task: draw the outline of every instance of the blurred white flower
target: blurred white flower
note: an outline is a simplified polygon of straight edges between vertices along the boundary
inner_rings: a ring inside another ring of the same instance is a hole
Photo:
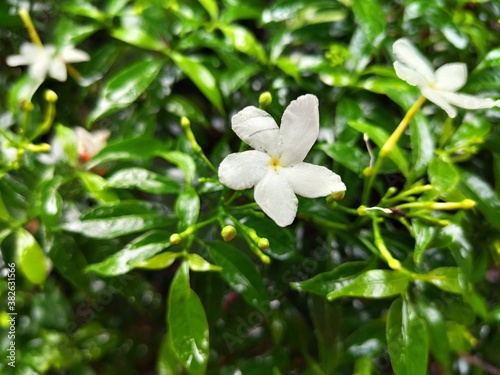
[[[10,66],[14,66],[29,65],[28,71],[30,76],[39,81],[43,81],[48,75],[59,81],[65,81],[67,77],[66,63],[75,63],[89,60],[90,56],[85,52],[74,48],[70,46],[66,46],[58,51],[55,46],[49,45],[41,46],[31,43],[23,43],[20,48],[20,55],[7,56],[6,63]]]
[[[496,101],[489,98],[479,98],[475,96],[457,93],[455,92],[465,85],[467,78],[467,69],[465,63],[449,63],[442,66],[434,71],[433,67],[429,61],[415,48],[411,42],[404,38],[397,40],[393,46],[393,51],[398,61],[394,62],[394,67],[399,78],[420,89],[422,95],[432,102],[446,111],[449,117],[455,117],[457,113],[453,106],[460,107],[466,109],[475,109],[490,108],[500,105],[500,101]]]
[[[96,154],[106,146],[107,140],[111,134],[109,130],[98,130],[93,132],[89,132],[85,129],[81,127],[76,127],[75,132],[77,139],[77,149],[79,157],[82,162],[87,162]]]
[[[255,187],[254,196],[257,203],[267,215],[279,225],[283,227],[291,224],[296,216],[298,201],[295,194],[309,198],[316,198],[347,190],[339,175],[324,167],[302,162],[317,139],[319,131],[319,120],[318,99],[313,95],[309,94],[292,101],[283,114],[280,128],[267,112],[252,106],[244,108],[232,118],[232,128],[241,139],[256,150],[230,154],[221,163],[218,171],[220,181],[229,188],[239,190]]]

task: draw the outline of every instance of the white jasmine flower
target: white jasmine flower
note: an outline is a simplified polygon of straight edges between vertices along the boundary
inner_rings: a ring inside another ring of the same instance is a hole
[[[81,161],[85,162],[89,161],[92,157],[105,147],[107,143],[107,140],[111,134],[109,130],[98,130],[93,132],[89,132],[85,129],[81,127],[76,127],[75,132],[77,139],[77,150]]]
[[[8,66],[14,66],[29,65],[28,71],[30,76],[39,81],[43,81],[48,75],[59,81],[65,81],[67,77],[66,63],[75,63],[89,60],[90,58],[86,52],[67,46],[57,51],[56,46],[50,45],[41,46],[31,43],[23,43],[20,48],[20,54],[7,57],[6,62]]]
[[[309,94],[292,101],[283,114],[280,128],[267,112],[252,106],[244,108],[232,118],[232,128],[241,139],[255,149],[239,153],[230,154],[219,165],[219,180],[226,186],[235,190],[240,190],[255,187],[254,196],[255,200],[265,213],[279,225],[283,227],[291,224],[296,216],[298,202],[296,194],[309,198],[316,198],[347,190],[339,175],[324,167],[302,162],[317,139],[319,132],[319,120],[318,99],[313,95]]]
[[[394,67],[399,78],[420,89],[423,96],[447,112],[448,116],[453,118],[457,114],[456,110],[453,106],[469,109],[475,109],[490,108],[500,105],[500,101],[495,101],[489,98],[480,98],[470,95],[455,93],[465,85],[467,77],[467,69],[465,63],[449,63],[442,66],[434,71],[433,67],[429,61],[415,48],[411,42],[404,38],[396,41],[393,46],[393,51],[398,60],[394,63]]]

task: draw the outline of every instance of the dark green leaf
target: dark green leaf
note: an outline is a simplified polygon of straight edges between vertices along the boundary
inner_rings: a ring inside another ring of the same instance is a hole
[[[380,44],[385,36],[386,24],[386,13],[377,0],[353,0],[352,5],[353,12],[359,23],[360,28],[361,28],[371,44],[372,44],[376,47]]]
[[[195,224],[198,218],[200,210],[200,201],[199,197],[194,188],[190,187],[179,195],[176,202],[175,209],[176,215],[178,219],[178,231],[180,232],[184,230],[191,225]]]
[[[455,293],[460,294],[464,292],[464,290],[461,286],[459,280],[459,269],[456,267],[441,267],[437,268],[426,274],[426,277],[429,277],[428,281],[436,286],[441,289],[451,293]]]
[[[179,192],[179,183],[169,178],[143,168],[126,168],[115,173],[107,179],[107,185],[112,188],[131,189],[137,189],[146,192],[156,194],[169,194]]]
[[[413,306],[399,298],[392,303],[388,312],[386,332],[389,353],[393,370],[396,375],[425,375],[427,372],[428,348],[428,335],[424,321],[418,316]]]
[[[130,242],[121,250],[102,261],[102,262],[89,265],[85,270],[95,272],[107,276],[114,276],[126,273],[136,266],[142,267],[143,263],[164,249],[170,246],[169,238],[171,234],[164,231],[157,230],[146,233]]]
[[[112,31],[111,34],[113,37],[131,45],[138,47],[155,51],[165,51],[167,47],[158,39],[154,37],[147,34],[144,30],[137,28],[117,28]]]
[[[208,323],[202,303],[196,294],[190,289],[189,282],[189,267],[187,262],[183,262],[179,268],[172,282],[169,292],[167,311],[167,323],[172,346],[180,361],[186,368],[191,375],[204,375],[206,370],[209,354],[209,338]]]
[[[60,195],[57,190],[60,186],[62,182],[62,178],[58,176],[51,179],[44,181],[40,187],[41,205],[41,211],[40,213],[42,222],[46,227],[50,229],[53,227],[58,225],[62,212],[61,213],[62,205],[62,199]]]
[[[449,192],[453,190],[460,180],[460,176],[458,171],[456,167],[451,163],[437,156],[435,156],[431,161],[429,165],[428,170],[429,179],[431,183],[442,196]]]
[[[143,59],[124,68],[110,78],[103,87],[101,91],[99,100],[96,106],[87,119],[87,123],[90,124],[123,108],[134,102],[147,88],[157,76],[164,64],[164,60],[160,59]]]
[[[412,221],[412,225],[415,235],[415,247],[413,257],[415,263],[418,264],[420,263],[422,256],[428,245],[433,238],[436,232],[435,228],[418,220]]]
[[[450,364],[450,346],[447,334],[446,323],[442,314],[439,310],[432,306],[422,303],[418,305],[419,311],[423,318],[426,320],[428,329],[430,350],[433,355],[440,363],[444,367],[449,370]]]
[[[336,142],[332,144],[324,144],[320,146],[321,151],[322,150],[336,162],[337,162],[359,175],[360,175],[365,168],[369,165],[370,159],[369,154],[355,146],[339,142]]]
[[[336,289],[327,294],[327,299],[332,300],[338,298],[347,296],[352,297],[379,298],[391,297],[405,292],[411,277],[398,271],[382,270],[371,270],[363,273],[350,282],[346,285],[341,285]]]
[[[269,297],[266,291],[261,275],[250,258],[239,250],[231,245],[218,241],[214,241],[209,244],[209,253],[215,264],[222,266],[221,274],[224,279],[230,285],[232,289],[241,294],[248,303],[253,306],[266,315],[269,313]]]
[[[219,27],[226,37],[236,50],[249,55],[257,59],[262,63],[266,63],[266,56],[264,50],[251,32],[244,28],[240,26],[236,25],[224,25]]]

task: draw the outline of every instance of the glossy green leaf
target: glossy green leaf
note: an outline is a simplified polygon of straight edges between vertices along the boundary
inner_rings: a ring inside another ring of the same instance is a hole
[[[107,16],[96,7],[90,3],[86,2],[67,2],[62,4],[62,9],[64,12],[72,14],[89,18],[98,21],[104,21]]]
[[[385,36],[386,28],[386,13],[378,0],[353,0],[352,7],[353,12],[359,23],[360,27],[370,43],[377,47],[382,41]]]
[[[131,263],[132,268],[141,268],[154,270],[167,268],[173,264],[175,260],[184,255],[182,252],[174,252],[166,251],[152,257],[146,260],[139,262],[135,263]]]
[[[173,51],[170,56],[175,63],[200,90],[219,111],[219,112],[224,113],[224,111],[221,94],[216,81],[211,72],[203,65],[190,57],[184,56]]]
[[[14,113],[18,113],[22,109],[22,105],[24,101],[30,101],[35,93],[42,82],[38,81],[27,74],[17,81],[9,91],[8,103],[10,112]]]
[[[90,124],[123,108],[131,104],[144,92],[157,76],[164,64],[164,60],[160,59],[142,59],[124,68],[110,78],[102,88],[98,102],[96,106],[89,115],[86,123]]]
[[[103,203],[113,203],[119,201],[119,197],[117,195],[113,190],[109,188],[107,181],[102,177],[96,174],[91,172],[79,171],[78,175],[88,193],[97,201]]]
[[[167,309],[167,323],[172,346],[180,361],[187,370],[190,375],[204,375],[206,370],[209,354],[209,333],[207,320],[203,306],[198,296],[190,289],[189,282],[189,267],[187,262],[183,262],[179,268],[170,286]]]
[[[320,146],[321,151],[322,150],[335,161],[359,175],[369,165],[370,159],[369,154],[365,151],[363,151],[358,147],[339,142],[336,142],[332,144],[324,144]]]
[[[435,156],[431,161],[429,165],[428,170],[429,179],[431,183],[442,196],[449,192],[453,190],[460,180],[460,176],[458,171],[456,167],[451,163],[439,157]]]
[[[155,51],[164,51],[167,47],[163,44],[162,44],[161,40],[147,34],[144,30],[137,28],[118,28],[111,31],[111,36],[126,43],[130,44],[134,46]]]
[[[377,126],[360,122],[352,121],[348,124],[357,130],[362,133],[367,134],[370,139],[381,148],[387,140],[389,136],[384,130]],[[408,175],[409,171],[409,164],[406,158],[401,150],[398,145],[395,145],[391,151],[388,156],[398,167],[404,175]]]
[[[43,224],[48,228],[52,228],[59,224],[59,222],[62,212],[62,199],[58,191],[59,188],[62,183],[62,177],[58,176],[46,181],[40,186],[41,210],[40,214]]]
[[[415,247],[413,255],[414,263],[419,264],[422,258],[423,254],[432,240],[436,232],[435,228],[427,224],[417,220],[413,220],[412,225],[415,235]]]
[[[464,121],[453,134],[446,149],[453,148],[458,148],[463,147],[467,145],[474,144],[478,144],[482,143],[491,130],[492,126],[488,120],[478,117],[471,115],[467,115],[467,121]]]
[[[451,346],[452,351],[460,353],[461,352],[468,352],[476,345],[477,341],[471,334],[466,326],[452,321],[449,321],[447,325],[448,340]]]
[[[461,182],[461,188],[465,195],[477,202],[477,207],[490,223],[497,228],[500,228],[500,215],[497,214],[500,210],[500,198],[488,183],[478,176],[468,171],[464,170],[460,172],[462,177]]]
[[[210,16],[212,20],[216,20],[218,18],[219,8],[218,10],[218,5],[216,0],[198,0],[202,6],[203,6]]]
[[[200,199],[194,188],[191,187],[179,194],[179,195],[176,201],[175,208],[176,215],[178,219],[178,231],[180,232],[184,230],[191,225],[195,224],[198,218],[200,210]]]
[[[408,286],[410,280],[409,276],[401,272],[386,270],[370,270],[359,275],[353,280],[346,285],[339,285],[338,289],[336,289],[328,293],[327,298],[331,300],[342,297],[354,297],[377,298],[384,298],[394,296],[405,292]]]
[[[60,144],[64,152],[64,156],[67,160],[70,165],[75,166],[77,165],[79,158],[77,146],[77,140],[76,136],[75,131],[71,128],[66,127],[58,123],[55,128],[56,132],[54,142]]]
[[[129,189],[137,189],[146,192],[156,194],[169,194],[178,192],[180,187],[178,182],[169,178],[143,168],[136,168],[125,168],[115,173],[107,179],[107,185],[112,188]]]
[[[102,262],[89,265],[85,270],[95,272],[107,276],[114,276],[126,273],[137,266],[142,268],[145,262],[163,250],[171,246],[169,241],[170,233],[161,230],[149,231],[143,235],[138,237],[129,243],[121,250],[102,261]]]
[[[350,284],[355,280],[359,273],[366,269],[367,265],[365,262],[348,262],[337,267],[333,270],[317,274],[313,278],[299,282],[294,282],[290,284],[291,287],[297,290],[316,294],[321,296],[325,296],[333,290],[337,290]],[[282,277],[286,278],[286,272]]]
[[[429,344],[431,352],[440,364],[449,370],[450,364],[450,346],[447,335],[446,323],[442,313],[436,308],[430,305],[420,303],[418,306],[418,311],[427,324],[427,330],[429,337]]]
[[[185,153],[177,151],[163,151],[158,153],[158,156],[160,156],[169,162],[177,166],[184,174],[186,180],[186,184],[191,184],[195,176],[196,172],[196,166],[194,161],[192,157]]]
[[[428,281],[439,288],[448,292],[460,294],[464,292],[464,290],[461,286],[459,280],[459,269],[456,267],[439,267],[426,274],[426,277],[429,277]]]
[[[388,314],[386,332],[388,346],[388,350],[393,370],[395,375],[425,375],[427,372],[428,350],[428,336],[425,323],[416,312],[414,307],[406,301],[399,298],[392,303]]]
[[[32,234],[27,231],[23,228],[19,228],[16,232],[16,250],[17,264],[22,273],[30,283],[39,285],[44,283],[48,273],[45,256],[40,246]]]
[[[177,375],[179,366],[179,361],[175,352],[172,346],[172,341],[170,336],[168,331],[163,339],[159,350],[159,354],[157,360],[157,364],[156,368],[158,375]]]
[[[132,202],[131,203],[125,202],[106,206],[98,207],[90,211],[83,216],[80,221],[69,222],[62,225],[62,229],[67,231],[81,234],[88,237],[95,238],[108,239],[161,227],[165,227],[173,222],[173,217],[163,212],[157,205],[151,204],[143,204]]]
[[[419,178],[423,174],[424,174],[434,154],[435,142],[432,135],[428,118],[419,112],[415,115],[414,120],[410,122],[410,130],[411,138],[410,136],[412,151],[412,157],[413,165],[410,172],[413,179]]]
[[[466,234],[462,228],[455,224],[451,224],[439,231],[439,237],[446,243],[452,254],[457,264],[460,269],[459,278],[463,288],[467,288],[468,281],[470,280],[472,265],[472,260],[473,248],[471,244],[468,240]]]
[[[259,43],[252,33],[248,30],[240,26],[232,24],[234,25],[224,25],[220,27],[221,30],[229,41],[233,46],[237,50],[241,52],[251,56],[257,59],[262,63],[266,63],[266,56],[263,47]]]
[[[189,264],[189,268],[193,271],[197,272],[216,271],[220,271],[222,268],[219,266],[214,265],[205,260],[204,258],[197,254],[188,254],[187,261],[188,259]]]
[[[269,313],[269,298],[261,276],[255,265],[250,258],[238,249],[233,246],[223,242],[214,241],[209,244],[209,250],[210,256],[215,263],[222,268],[221,275],[226,282],[230,285],[232,289],[241,294],[248,303],[253,306],[266,315]]]

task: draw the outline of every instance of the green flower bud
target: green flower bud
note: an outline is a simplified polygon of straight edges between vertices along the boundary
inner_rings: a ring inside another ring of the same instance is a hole
[[[170,236],[170,243],[175,245],[180,243],[182,239],[182,237],[177,233],[175,233]]]
[[[345,196],[345,191],[342,191],[338,192],[331,194],[331,197],[336,201],[342,200]]]
[[[365,216],[367,213],[366,206],[362,205],[357,208],[357,212],[359,216]]]
[[[180,121],[181,126],[184,128],[189,128],[191,124],[190,125],[190,120],[186,117],[183,116]]]
[[[396,259],[390,259],[388,262],[389,267],[394,270],[399,270],[401,267],[401,263]]]
[[[365,177],[368,177],[372,175],[373,173],[373,168],[369,166],[370,167],[366,167],[363,171],[364,172],[362,172]]]
[[[258,249],[264,250],[268,249],[270,245],[269,240],[266,238],[260,238],[258,241],[257,246],[260,248]]]
[[[236,237],[237,233],[237,232],[234,226],[230,225],[228,225],[224,227],[221,232],[221,236],[224,240],[224,241],[228,242],[232,240]]]
[[[260,109],[264,109],[268,107],[272,102],[272,94],[271,96],[270,92],[267,91],[263,93],[262,93],[259,98],[259,105]]]
[[[54,103],[58,100],[58,96],[57,95],[54,91],[50,90],[46,90],[44,96],[46,101],[50,103]]]

